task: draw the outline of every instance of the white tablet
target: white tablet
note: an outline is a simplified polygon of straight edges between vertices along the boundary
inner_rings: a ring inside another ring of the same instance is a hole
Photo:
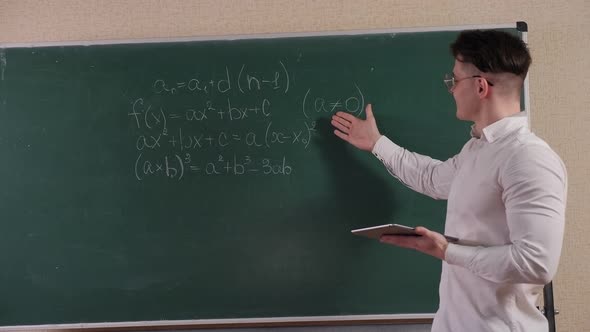
[[[383,225],[351,230],[351,232],[356,235],[358,235],[379,240],[381,236],[386,235],[411,236],[421,236],[415,233],[415,228],[403,225],[395,224],[387,224]],[[445,238],[450,242],[455,243],[459,241],[457,238],[445,235]]]

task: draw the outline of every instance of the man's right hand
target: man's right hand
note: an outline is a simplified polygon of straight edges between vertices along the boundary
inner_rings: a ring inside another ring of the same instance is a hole
[[[373,115],[371,104],[367,104],[365,110],[366,116],[365,120],[360,119],[348,113],[342,112],[338,112],[332,116],[331,124],[335,127],[334,134],[344,140],[356,147],[362,150],[368,151],[372,151],[374,146],[381,135],[378,130],[375,119]]]

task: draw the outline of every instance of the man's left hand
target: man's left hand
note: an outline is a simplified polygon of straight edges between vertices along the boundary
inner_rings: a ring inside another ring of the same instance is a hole
[[[423,227],[416,227],[415,231],[419,236],[384,235],[380,237],[380,242],[416,250],[443,260],[445,259],[445,253],[448,246],[448,242],[442,234],[429,230]]]

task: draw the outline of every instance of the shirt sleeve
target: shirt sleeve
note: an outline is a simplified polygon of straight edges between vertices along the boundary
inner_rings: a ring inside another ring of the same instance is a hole
[[[505,245],[486,247],[472,247],[453,244],[449,244],[445,256],[446,263],[462,266],[484,279],[499,283],[521,283],[546,284],[551,281],[556,273],[562,246],[565,218],[565,211],[567,191],[567,175],[565,167],[560,158],[547,146],[538,145],[517,151],[504,166],[499,177],[499,182],[503,190],[502,199],[506,209],[506,216],[511,242]]]
[[[372,152],[385,166],[389,173],[405,185],[415,191],[419,192],[435,199],[447,199],[449,194],[451,184],[458,166],[458,155],[444,162],[426,156],[411,152],[401,147],[394,143],[385,136],[381,136],[373,148]]]

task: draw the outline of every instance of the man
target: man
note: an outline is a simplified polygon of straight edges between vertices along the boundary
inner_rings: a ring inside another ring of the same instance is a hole
[[[479,246],[469,246],[448,242],[443,235],[422,227],[415,228],[420,237],[382,236],[382,242],[423,252],[443,260],[439,291],[440,301],[431,331],[475,332],[480,331],[548,331],[547,320],[535,306],[544,284],[550,282],[555,275],[561,251],[564,228],[567,184],[566,170],[559,156],[542,140],[529,131],[525,114],[520,112],[520,96],[531,58],[525,43],[518,38],[500,31],[464,31],[450,47],[455,60],[452,76],[448,74],[444,81],[456,102],[457,119],[473,122],[471,138],[457,155],[443,162],[405,150],[380,134],[370,104],[366,108],[366,119],[362,120],[343,112],[335,113],[331,122],[338,137],[363,150],[370,151],[383,162],[390,173],[411,189],[437,199],[448,199],[445,234],[475,242]]]

